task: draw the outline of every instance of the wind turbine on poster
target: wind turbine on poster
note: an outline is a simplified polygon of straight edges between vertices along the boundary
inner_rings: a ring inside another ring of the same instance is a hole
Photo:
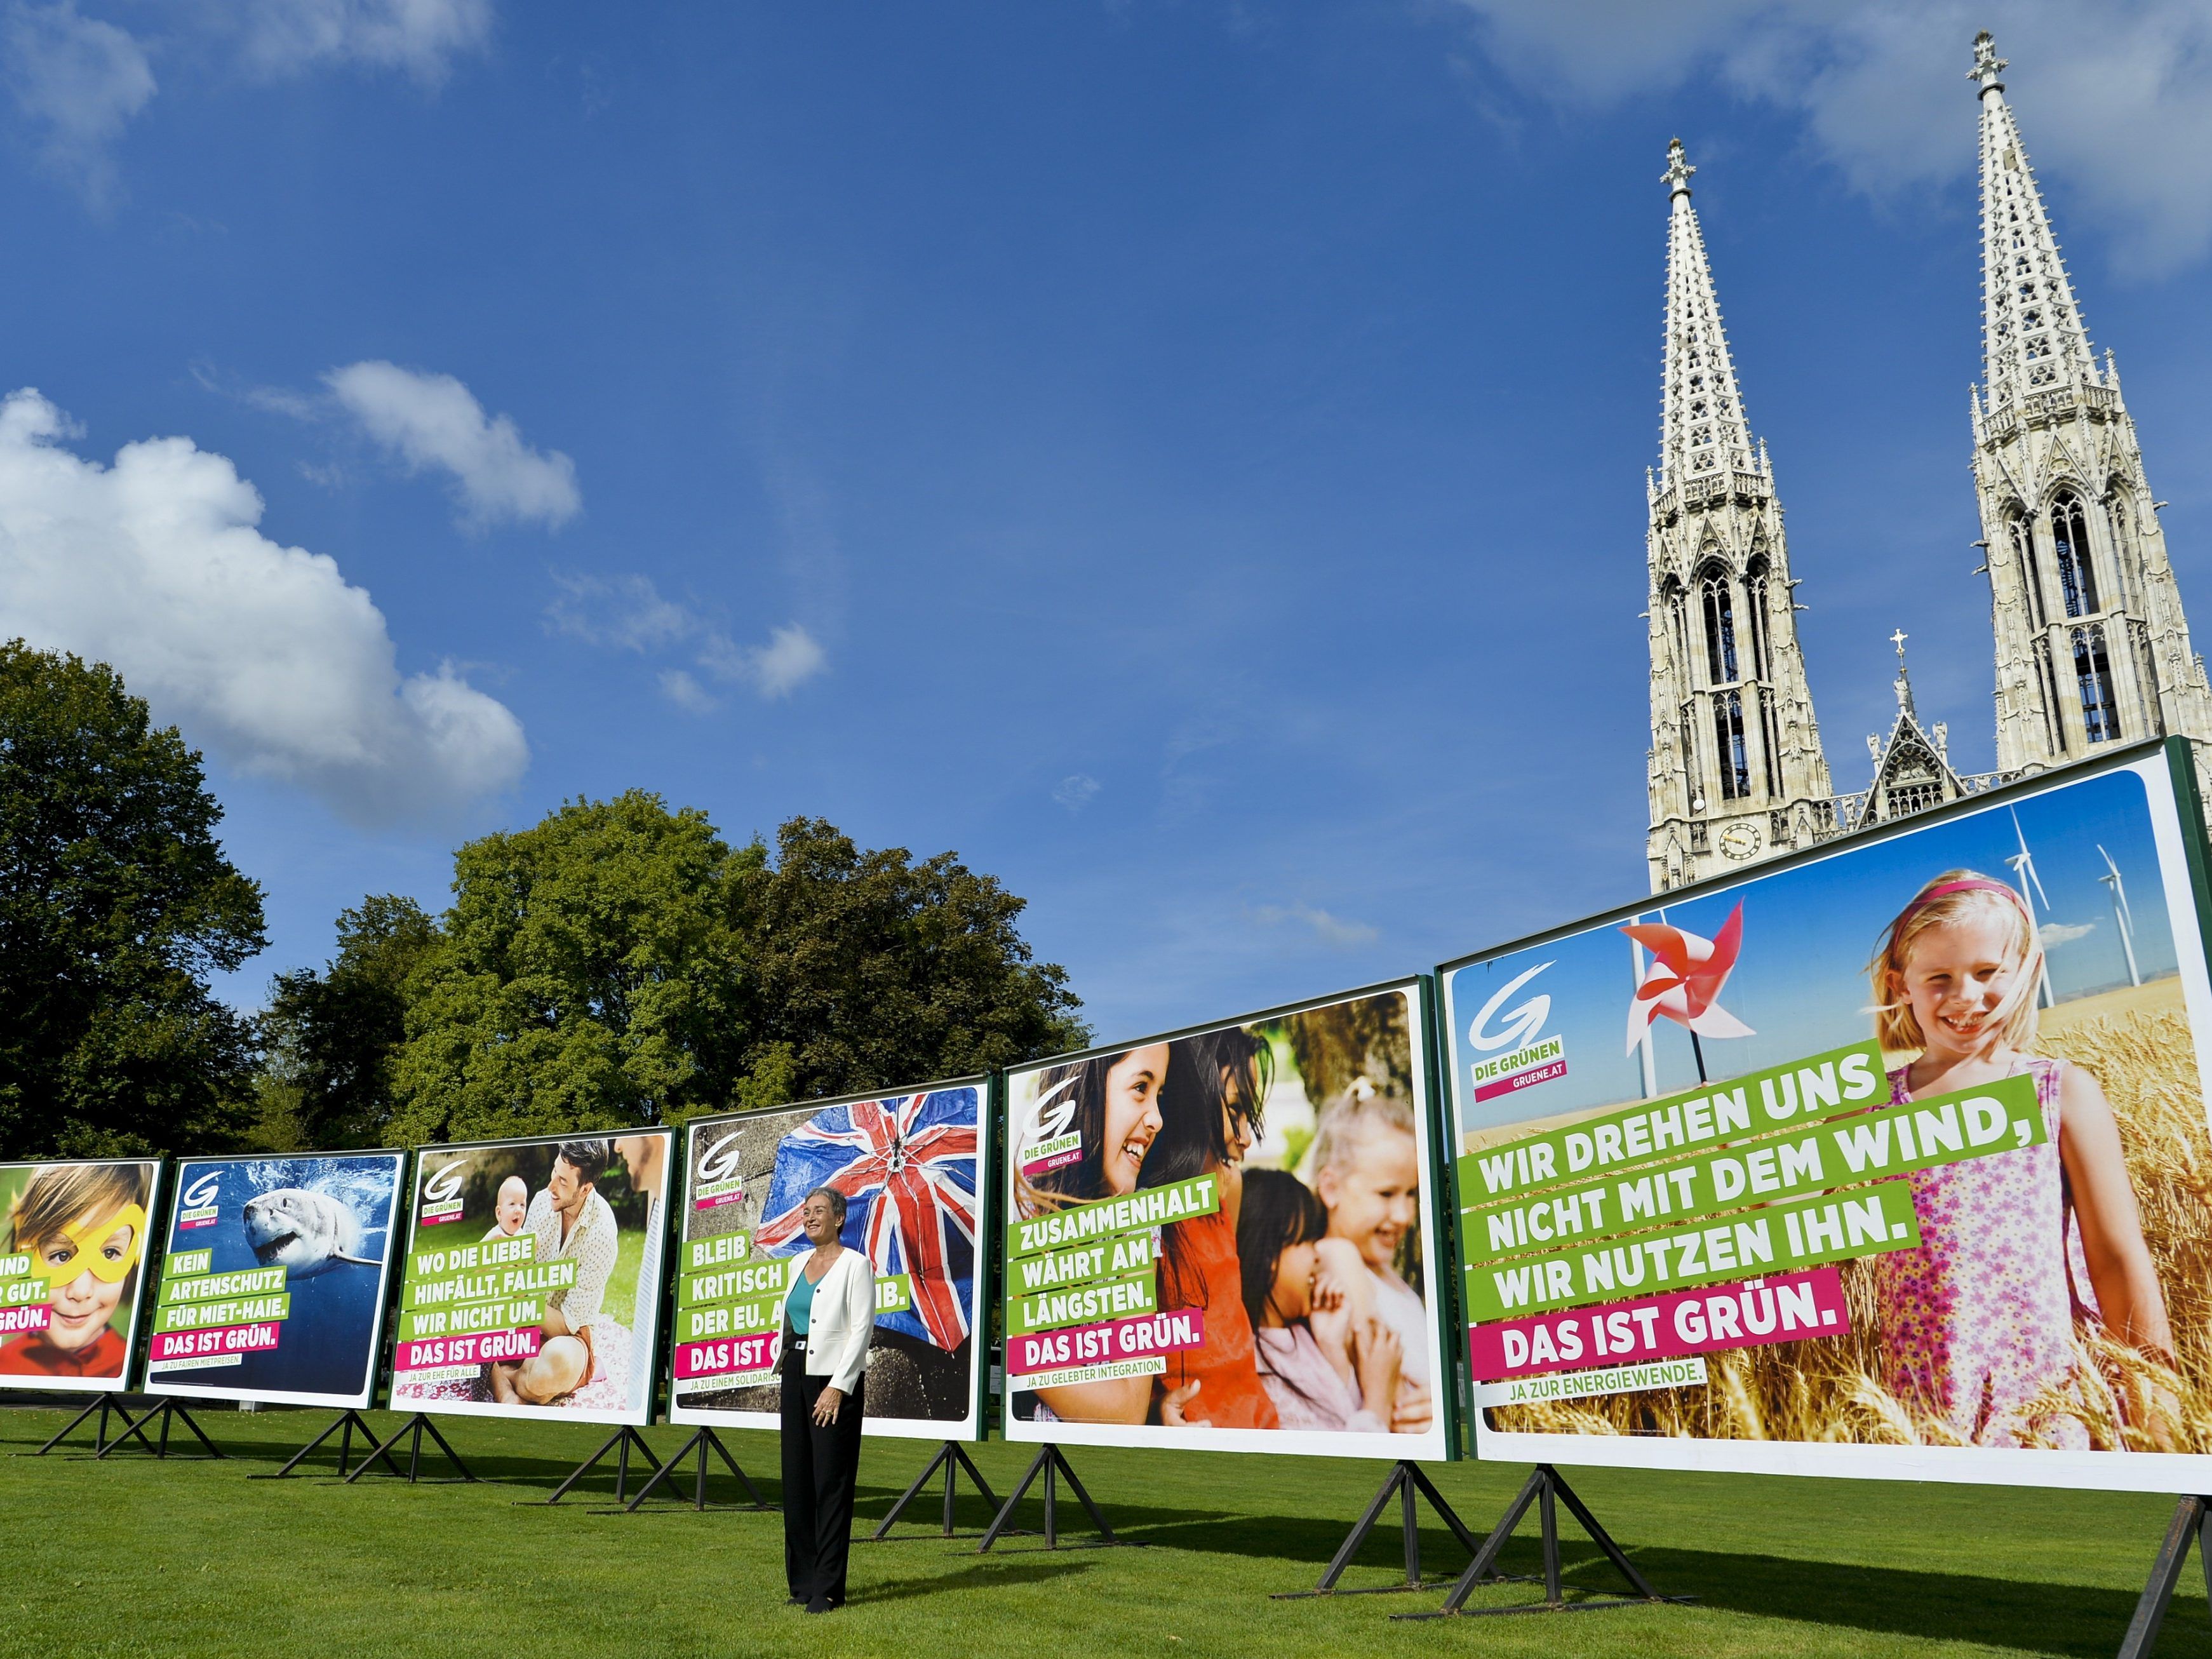
[[[2040,924],[2037,922],[2034,898],[2040,898],[2045,913],[2051,909],[2050,902],[2035,871],[2033,855],[2025,838],[2015,809],[2011,814],[2020,851],[2005,860],[2014,875],[2032,926],[2039,932]],[[2047,1009],[2054,1005],[2045,957],[2039,975],[2039,995],[2040,1006]]]
[[[2107,866],[2108,875],[2096,878],[2110,888],[2117,925],[2124,951],[2130,987],[2140,987],[2142,982],[2132,941],[2132,920],[2120,871],[2109,853],[2100,843],[2096,848]]]

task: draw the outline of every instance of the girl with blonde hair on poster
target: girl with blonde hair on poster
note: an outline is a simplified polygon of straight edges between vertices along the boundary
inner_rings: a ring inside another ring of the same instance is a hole
[[[2171,1367],[2172,1334],[2128,1176],[2116,1118],[2097,1080],[2075,1064],[2035,1053],[2045,952],[2026,902],[2009,884],[1969,870],[1952,869],[1923,885],[1887,928],[1870,970],[1878,1037],[1885,1051],[1917,1055],[1890,1073],[1893,1105],[2024,1074],[2033,1079],[2047,1137],[2043,1142],[1910,1175],[1922,1246],[1875,1258],[1887,1388],[1904,1404],[1936,1418],[1938,1436],[1981,1446],[2088,1448],[2083,1418],[2051,1402],[2077,1395],[2082,1382],[2077,1330],[2102,1332]]]

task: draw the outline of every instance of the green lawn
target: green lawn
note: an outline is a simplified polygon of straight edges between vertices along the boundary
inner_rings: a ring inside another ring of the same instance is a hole
[[[202,1418],[228,1460],[21,1456],[65,1419],[51,1411],[0,1410],[0,1656],[295,1656],[491,1659],[624,1651],[670,1656],[884,1654],[909,1659],[1018,1655],[1307,1653],[1660,1656],[2112,1654],[2172,1506],[2161,1499],[1952,1487],[1567,1472],[1662,1591],[1698,1596],[1699,1605],[1397,1625],[1389,1612],[1434,1604],[1441,1595],[1275,1602],[1267,1594],[1311,1582],[1382,1475],[1379,1466],[1318,1460],[1076,1450],[1072,1459],[1115,1524],[1152,1548],[1045,1553],[1026,1537],[988,1558],[930,1535],[854,1548],[852,1606],[825,1620],[784,1607],[778,1517],[737,1511],[609,1515],[577,1502],[527,1509],[598,1442],[595,1429],[442,1419],[448,1437],[488,1481],[479,1485],[254,1481],[327,1420],[321,1413],[208,1410]],[[863,1455],[860,1512],[871,1528],[931,1449],[920,1443],[870,1441]],[[1436,1472],[1470,1525],[1486,1530],[1527,1469],[1466,1463]],[[2158,1652],[2212,1656],[2201,1577],[2193,1565]],[[730,1436],[741,1460],[773,1492],[777,1446],[772,1435]],[[1395,1533],[1371,1543],[1353,1582],[1388,1582],[1397,1551]],[[994,1442],[976,1450],[989,1477],[1012,1483],[1025,1450]],[[1575,1583],[1607,1583],[1577,1534],[1567,1552]],[[1424,1538],[1433,1566],[1450,1565],[1449,1534],[1432,1526]],[[1534,1544],[1516,1542],[1508,1569],[1534,1568]],[[1486,1589],[1474,1605],[1498,1605],[1528,1589]],[[665,1425],[647,1433],[665,1450],[683,1437]]]

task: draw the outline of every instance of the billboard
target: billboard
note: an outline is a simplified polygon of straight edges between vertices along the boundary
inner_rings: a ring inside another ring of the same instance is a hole
[[[1728,881],[1690,889],[1443,969],[1459,1237],[1479,1455],[1556,1462],[2193,1491],[2212,1468],[2212,1139],[2202,1086],[2212,1020],[2201,904],[2203,830],[2185,751],[2144,747]]]
[[[927,1438],[981,1437],[981,1419],[976,1333],[984,1267],[987,1079],[974,1078],[903,1091],[695,1121],[687,1126],[685,1198],[678,1231],[672,1421],[775,1428],[780,1421],[780,1300],[811,1249],[799,1224],[798,1210],[809,1192],[826,1184],[848,1197],[842,1243],[869,1257],[877,1279],[878,1315],[865,1381],[863,1432]]]
[[[1438,1292],[1438,1209],[1422,982],[1411,981],[1023,1067],[1009,1073],[1003,1299],[1007,1435],[1009,1439],[1433,1459],[1451,1456],[1451,1381]]]
[[[124,1390],[138,1326],[150,1220],[156,1208],[161,1170],[158,1159],[34,1162],[0,1165],[0,1386],[89,1393]]]
[[[664,1289],[664,1210],[672,1131],[645,1128],[617,1134],[584,1134],[423,1147],[416,1151],[414,1201],[393,1348],[391,1408],[493,1416],[559,1415],[586,1423],[646,1424],[653,1419],[659,1310]]]
[[[145,1387],[148,1393],[225,1396],[280,1403],[362,1407],[371,1404],[405,1153],[379,1152],[181,1159],[150,1328]]]

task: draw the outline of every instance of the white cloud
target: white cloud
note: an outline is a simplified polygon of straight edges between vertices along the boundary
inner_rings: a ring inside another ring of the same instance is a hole
[[[0,16],[0,50],[4,50],[6,86],[19,113],[34,132],[40,157],[97,207],[111,196],[116,182],[111,146],[157,91],[146,52],[127,32],[106,21],[80,15],[72,0],[41,6],[15,0]]]
[[[554,580],[561,593],[547,609],[548,621],[554,629],[594,644],[644,652],[680,641],[700,629],[698,621],[683,607],[661,597],[649,578],[637,574],[609,579],[556,574]]]
[[[1992,9],[1960,0],[1867,0],[1845,7],[1826,0],[1678,0],[1662,7],[1640,0],[1453,0],[1474,16],[1493,61],[1534,93],[1574,108],[1595,107],[1634,96],[1665,96],[1709,71],[1741,96],[1796,112],[1814,149],[1869,197],[1970,178],[1978,164],[1976,104],[1966,76],[1972,37]],[[2114,236],[2114,264],[2124,272],[2162,276],[2200,258],[2212,242],[2212,7],[2199,0],[2017,0],[1994,20],[1999,50],[2013,62],[2007,85],[2042,177],[2065,187],[2067,218],[2094,220]]]
[[[2077,925],[2050,922],[2040,927],[2039,936],[2046,951],[2086,937],[2095,931],[2095,922]]]
[[[454,376],[405,369],[384,361],[365,361],[330,371],[323,379],[335,398],[370,436],[417,471],[434,468],[450,473],[458,486],[464,526],[478,530],[501,520],[536,521],[556,527],[581,509],[573,461],[561,452],[539,452],[526,445],[509,416],[489,416],[465,385]]]
[[[659,674],[659,682],[665,695],[679,707],[691,713],[702,714],[712,712],[720,706],[716,699],[702,687],[694,675],[683,669],[668,669]]]
[[[823,648],[804,628],[795,623],[773,627],[769,645],[747,649],[739,653],[747,668],[745,677],[768,698],[780,698],[824,670],[827,658]]]
[[[797,623],[775,626],[766,645],[742,647],[693,611],[661,595],[652,580],[639,574],[611,578],[556,574],[559,593],[546,610],[549,627],[596,645],[648,653],[682,646],[695,647],[695,666],[715,681],[744,685],[767,699],[781,698],[827,668],[827,653],[808,631]],[[718,706],[696,676],[688,670],[672,669],[659,675],[662,690],[682,707],[701,714]]]
[[[247,65],[267,74],[295,73],[338,61],[401,70],[426,84],[437,84],[449,73],[453,59],[488,46],[494,21],[492,0],[218,0],[210,8],[211,25],[236,32]]]
[[[1052,799],[1072,813],[1079,812],[1100,791],[1103,787],[1096,778],[1079,773],[1065,777],[1052,791]]]
[[[1265,925],[1294,924],[1309,929],[1318,940],[1333,948],[1351,948],[1371,943],[1379,937],[1378,930],[1370,925],[1341,919],[1325,910],[1301,903],[1286,906],[1262,906],[1254,910],[1255,918]]]
[[[296,782],[360,823],[439,815],[517,782],[528,760],[522,726],[504,705],[469,685],[451,666],[402,679],[385,620],[366,592],[345,582],[334,560],[270,541],[258,531],[264,503],[228,459],[176,437],[126,444],[109,467],[72,453],[60,441],[75,434],[53,404],[27,389],[0,402],[0,634],[112,664],[163,719],[242,772]]]

